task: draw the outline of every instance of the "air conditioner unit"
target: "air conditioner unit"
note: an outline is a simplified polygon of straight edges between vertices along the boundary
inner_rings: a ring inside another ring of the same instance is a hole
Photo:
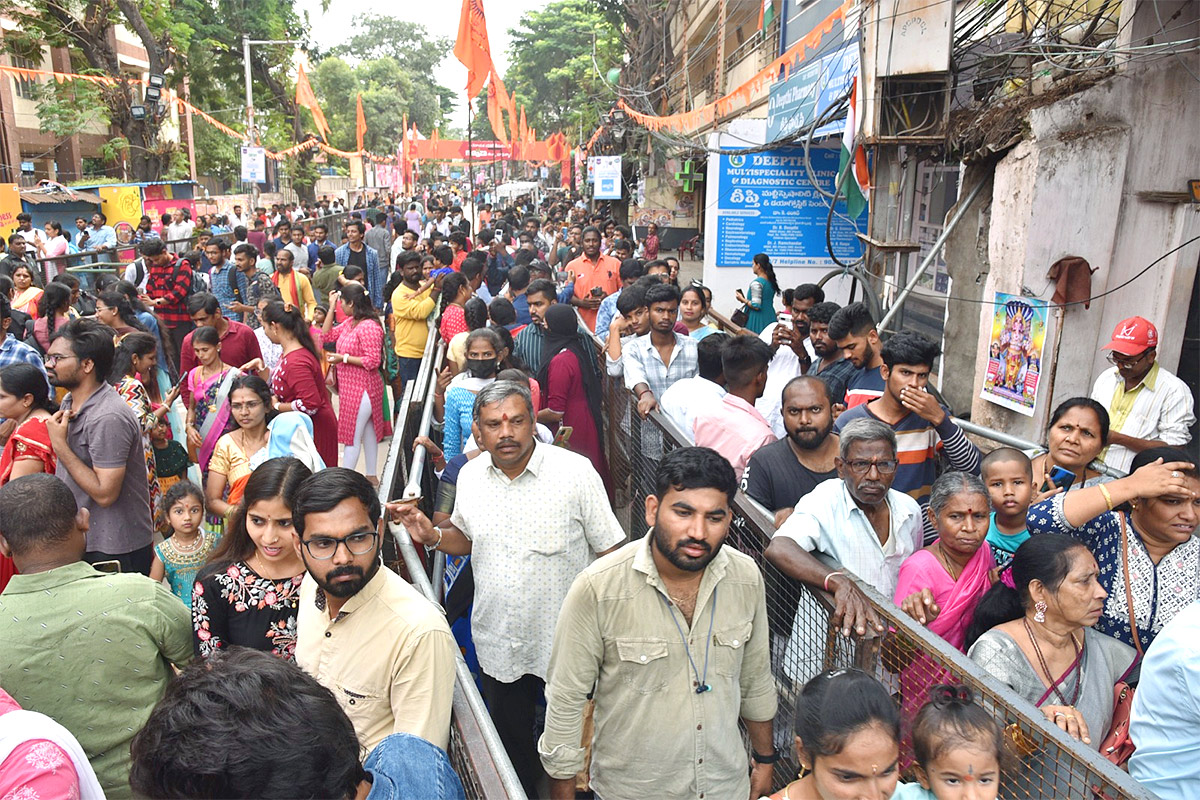
[[[954,0],[870,0],[864,11],[863,102],[863,130],[867,143],[934,143],[944,138],[949,109],[951,81],[950,68],[954,26]]]

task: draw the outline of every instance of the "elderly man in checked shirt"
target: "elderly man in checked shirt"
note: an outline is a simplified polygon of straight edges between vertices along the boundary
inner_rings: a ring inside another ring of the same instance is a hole
[[[473,409],[473,434],[484,453],[462,467],[451,521],[436,526],[411,504],[390,508],[394,519],[403,523],[416,542],[451,555],[471,554],[476,588],[471,621],[484,693],[500,736],[528,795],[535,796],[543,771],[537,755],[534,721],[535,707],[545,687],[556,621],[572,581],[599,555],[607,554],[626,540],[610,506],[601,478],[587,458],[564,449],[535,441],[533,404],[527,387],[510,381],[496,381],[478,392]]]

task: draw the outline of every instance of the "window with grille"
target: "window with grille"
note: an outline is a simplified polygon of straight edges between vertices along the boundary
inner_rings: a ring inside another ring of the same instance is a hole
[[[38,83],[37,79],[18,76],[14,76],[14,91],[17,96],[27,100],[36,100],[35,88]],[[40,68],[40,64],[36,63],[30,59],[17,56],[9,56],[12,66],[25,69],[35,70]]]

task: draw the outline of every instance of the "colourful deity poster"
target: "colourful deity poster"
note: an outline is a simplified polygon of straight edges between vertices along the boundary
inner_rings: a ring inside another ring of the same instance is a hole
[[[983,399],[1028,416],[1033,416],[1039,383],[1047,316],[1046,305],[1033,305],[1026,299],[998,291],[996,295],[985,382],[981,395]]]

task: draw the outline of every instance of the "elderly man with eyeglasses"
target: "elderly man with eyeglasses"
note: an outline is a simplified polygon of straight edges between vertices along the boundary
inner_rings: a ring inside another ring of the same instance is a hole
[[[1195,421],[1193,396],[1187,385],[1173,374],[1162,368],[1157,359],[1158,332],[1155,326],[1144,318],[1136,316],[1121,321],[1115,327],[1111,341],[1101,349],[1110,350],[1107,361],[1114,366],[1099,375],[1090,396],[1108,410],[1110,419],[1109,444],[1099,458],[1110,466],[1127,472],[1137,453],[1153,447],[1187,445],[1191,440],[1190,429]]]
[[[910,495],[891,489],[898,470],[897,436],[889,425],[876,419],[860,418],[848,423],[839,433],[839,455],[834,459],[838,477],[820,483],[798,503],[792,515],[779,527],[765,553],[767,559],[789,577],[834,594],[835,608],[830,620],[847,636],[882,632],[883,626],[858,588],[845,576],[848,571],[889,598],[894,594],[901,562],[922,548],[923,530],[921,506]],[[798,624],[784,660],[786,666],[800,663],[804,637]],[[815,551],[833,558],[839,566],[831,569],[811,554]],[[790,676],[801,682],[812,676],[798,674]]]
[[[343,468],[327,468],[302,481],[291,499],[295,545],[308,573],[301,589],[297,626],[296,662],[330,691],[352,722],[364,751],[371,750],[393,733],[409,733],[447,750],[458,650],[442,610],[428,600],[400,576],[382,564],[379,522],[382,511],[376,489],[359,473]]]

